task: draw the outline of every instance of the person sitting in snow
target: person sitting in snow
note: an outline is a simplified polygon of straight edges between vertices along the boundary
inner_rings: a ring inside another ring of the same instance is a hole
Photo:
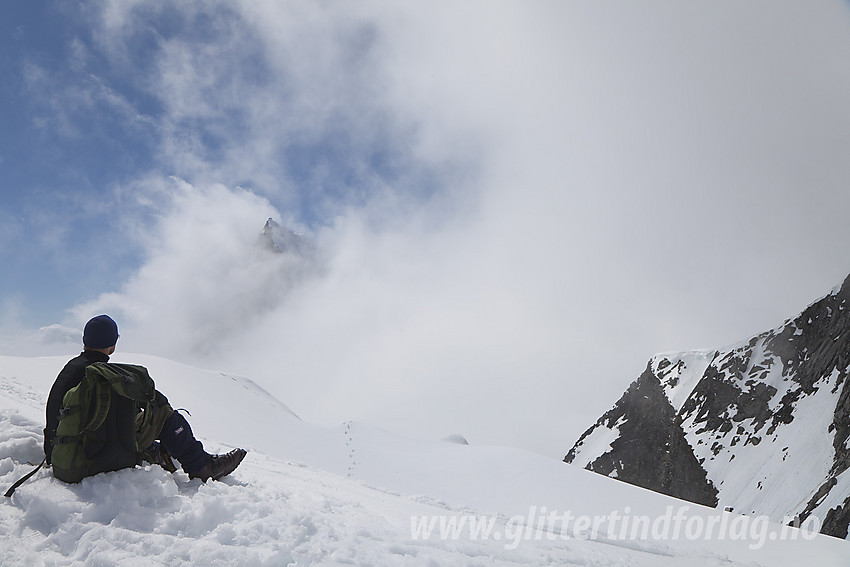
[[[190,425],[184,417],[170,406],[166,397],[157,390],[152,425],[157,440],[149,451],[157,463],[170,470],[175,470],[169,459],[163,458],[161,448],[176,459],[191,479],[198,478],[205,482],[209,479],[218,480],[234,471],[246,455],[246,450],[237,449],[222,455],[210,454],[205,451],[201,442],[194,437]],[[50,391],[46,407],[46,427],[44,431],[44,449],[47,463],[51,464],[51,455],[63,401],[65,394],[83,380],[87,366],[96,362],[108,362],[110,356],[114,353],[119,335],[117,324],[107,315],[100,315],[88,321],[84,328],[83,339],[84,350],[81,354],[68,362],[59,374]]]

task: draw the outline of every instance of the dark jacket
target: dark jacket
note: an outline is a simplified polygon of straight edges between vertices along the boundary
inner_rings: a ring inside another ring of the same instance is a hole
[[[59,419],[59,414],[65,394],[72,388],[78,385],[84,379],[86,366],[96,362],[108,362],[109,356],[99,351],[85,350],[78,356],[68,362],[56,378],[48,397],[46,408],[46,427],[44,431],[44,448],[48,463],[50,463],[50,454],[52,450],[52,440],[55,434]]]

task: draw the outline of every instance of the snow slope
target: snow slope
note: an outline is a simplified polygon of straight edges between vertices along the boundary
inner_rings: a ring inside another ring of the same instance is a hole
[[[768,534],[781,534],[781,526],[764,523],[751,529],[685,537],[685,526],[709,525],[720,513],[612,480],[548,458],[515,449],[406,439],[361,423],[345,423],[331,428],[308,424],[250,380],[199,369],[151,356],[119,355],[113,361],[144,364],[175,408],[186,407],[194,430],[211,452],[242,445],[251,452],[238,470],[222,482],[203,484],[179,472],[172,475],[155,466],[98,475],[73,486],[62,483],[43,470],[0,505],[0,565],[33,565],[352,565],[590,565],[595,566],[848,565],[850,544],[833,538],[789,531],[796,539],[774,539]],[[0,357],[0,486],[7,487],[41,459],[41,433],[45,395],[66,359]],[[672,510],[681,515],[682,532],[655,537],[612,527],[581,525],[577,518],[612,518],[611,513],[657,520]],[[569,511],[577,520],[572,524],[543,521]],[[723,515],[723,522],[748,521],[744,516]],[[430,522],[437,526],[430,537],[423,537]],[[443,538],[439,522],[449,519]]]

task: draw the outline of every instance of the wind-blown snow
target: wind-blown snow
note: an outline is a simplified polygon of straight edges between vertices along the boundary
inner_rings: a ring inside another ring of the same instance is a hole
[[[810,541],[763,541],[764,546],[753,550],[753,541],[715,538],[707,540],[610,538],[603,531],[591,539],[563,539],[557,531],[538,530],[533,518],[521,541],[508,538],[519,517],[550,512],[595,516],[618,513],[661,517],[669,507],[687,507],[686,517],[706,520],[719,513],[621,483],[542,456],[515,449],[406,439],[365,424],[348,422],[331,428],[308,424],[251,380],[186,366],[155,357],[123,355],[113,360],[145,364],[174,407],[187,407],[193,428],[211,452],[241,445],[251,451],[239,469],[221,482],[190,481],[184,473],[168,474],[156,465],[97,475],[70,486],[42,471],[0,504],[0,562],[3,566],[60,565],[220,565],[269,566],[325,564],[408,565],[629,565],[640,566],[799,565],[844,566],[850,551],[847,542],[817,535]],[[0,357],[0,486],[7,487],[40,460],[43,405],[48,389],[66,359]],[[490,518],[493,537],[414,537],[411,529],[417,518],[470,516]],[[592,535],[587,527],[579,535]]]

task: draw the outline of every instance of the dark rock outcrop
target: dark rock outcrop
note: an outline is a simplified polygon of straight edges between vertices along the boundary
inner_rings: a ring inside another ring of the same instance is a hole
[[[597,424],[612,429],[619,428],[619,436],[612,442],[610,451],[599,456],[586,467],[591,470],[639,486],[682,499],[709,506],[717,506],[717,491],[698,462],[684,435],[679,418],[664,392],[658,379],[649,366],[611,410],[604,415]],[[575,457],[576,451],[575,447],[564,459],[570,464]],[[591,427],[577,444],[581,445],[583,439],[594,431]]]

